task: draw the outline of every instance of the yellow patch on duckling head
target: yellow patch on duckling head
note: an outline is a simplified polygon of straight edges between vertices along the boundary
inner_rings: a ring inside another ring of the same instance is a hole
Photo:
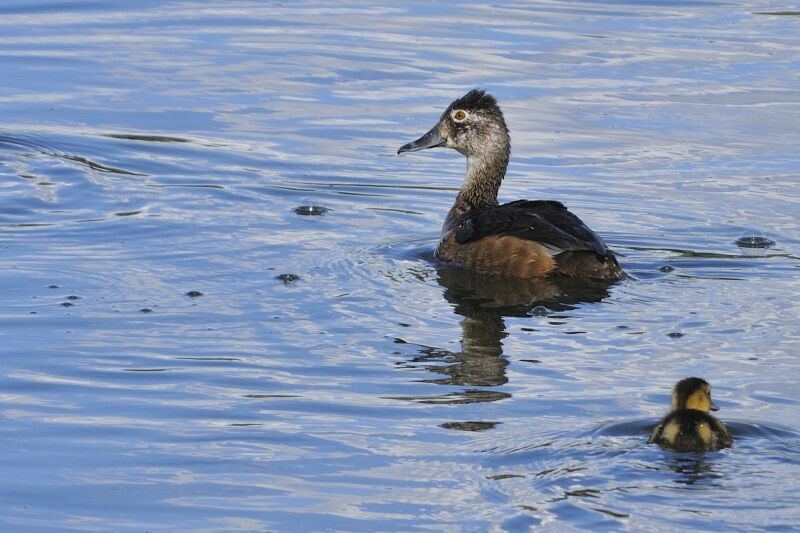
[[[706,412],[715,408],[710,395],[711,388],[708,382],[700,378],[693,377],[681,380],[674,386],[672,397],[672,410],[687,409],[694,409]]]
[[[705,384],[687,396],[685,404],[685,409],[694,409],[702,411],[706,413],[710,411],[712,405],[710,395],[710,385]]]

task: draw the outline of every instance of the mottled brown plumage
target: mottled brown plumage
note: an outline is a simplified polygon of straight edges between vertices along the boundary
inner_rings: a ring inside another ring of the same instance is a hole
[[[505,175],[510,153],[510,138],[501,110],[492,96],[481,90],[473,90],[452,103],[444,112],[436,126],[419,139],[400,148],[398,153],[442,146],[453,148],[467,157],[467,173],[454,204],[444,222],[440,241],[436,250],[436,258],[443,263],[454,264],[480,272],[497,274],[526,279],[539,278],[553,274],[612,281],[625,276],[612,252],[608,250],[602,240],[560,202],[521,200],[501,205],[497,201],[498,190]]]

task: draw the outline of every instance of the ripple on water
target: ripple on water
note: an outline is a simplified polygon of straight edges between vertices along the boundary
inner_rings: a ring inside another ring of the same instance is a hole
[[[780,440],[800,440],[800,433],[781,426],[752,422],[740,422],[724,420],[724,424],[728,427],[732,435],[736,438],[760,438]],[[590,435],[597,437],[605,436],[618,437],[616,436],[649,435],[659,420],[633,420],[622,422],[610,423],[599,426],[591,431]]]

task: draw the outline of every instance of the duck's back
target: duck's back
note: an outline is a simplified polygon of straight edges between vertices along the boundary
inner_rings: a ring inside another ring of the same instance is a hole
[[[655,443],[672,450],[679,452],[702,451],[713,451],[730,446],[732,442],[730,434],[723,424],[717,419],[705,412],[693,409],[683,409],[672,412],[657,425],[650,438],[649,443]]]
[[[452,211],[445,223],[442,240],[437,248],[437,258],[445,262],[456,263],[481,272],[501,274],[521,278],[535,278],[556,274],[594,279],[615,280],[625,277],[613,253],[607,249],[603,241],[561,203],[553,201],[534,201],[520,200],[506,204],[462,213]]]

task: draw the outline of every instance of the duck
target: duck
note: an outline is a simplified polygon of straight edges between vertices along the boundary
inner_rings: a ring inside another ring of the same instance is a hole
[[[711,385],[703,378],[691,377],[680,380],[674,387],[671,400],[672,410],[654,429],[647,444],[657,444],[671,451],[684,452],[715,451],[732,445],[732,437],[725,425],[708,412],[719,410],[711,397]]]
[[[603,240],[560,202],[544,200],[521,200],[498,204],[498,192],[509,162],[511,148],[509,132],[497,100],[483,89],[473,89],[454,101],[444,110],[437,124],[420,138],[398,148],[398,154],[440,147],[452,148],[467,158],[466,175],[452,207],[445,218],[434,256],[438,262],[479,272],[524,279],[535,279],[556,275],[614,282],[626,276],[612,251],[608,249]]]

